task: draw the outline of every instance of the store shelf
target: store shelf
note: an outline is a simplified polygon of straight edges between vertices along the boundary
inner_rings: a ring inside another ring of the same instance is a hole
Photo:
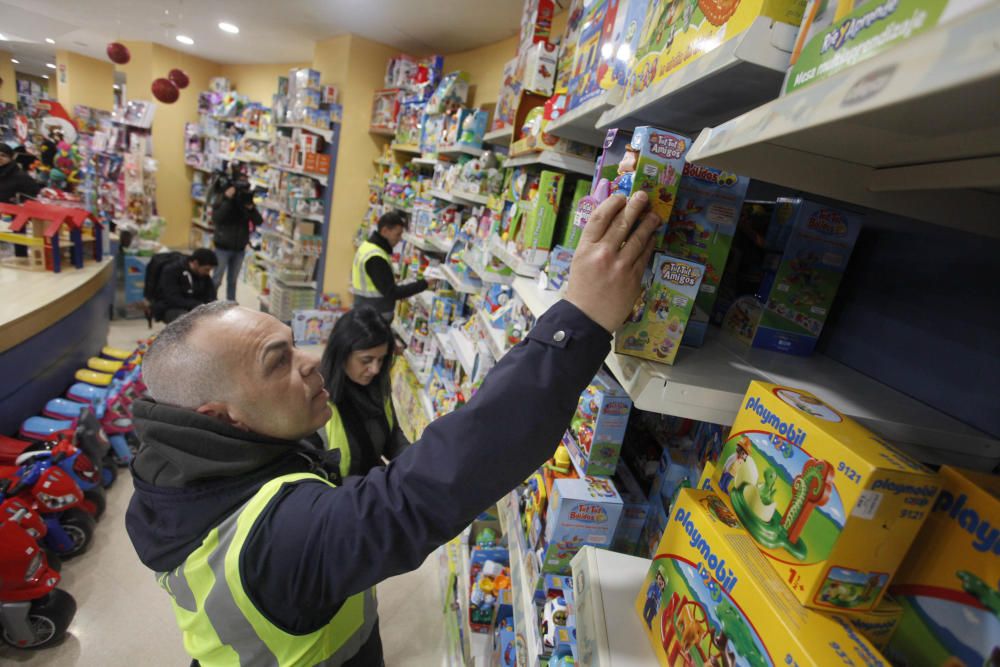
[[[452,144],[438,147],[438,154],[443,155],[455,156],[462,155],[468,155],[474,157],[480,157],[485,152],[484,149],[458,144]]]
[[[555,136],[598,147],[602,146],[607,132],[597,129],[597,123],[603,113],[620,105],[623,99],[623,90],[619,85],[603,94],[590,100],[579,106],[564,113],[557,119],[549,123],[546,127],[546,132]]]
[[[798,27],[759,17],[742,33],[708,51],[662,80],[603,114],[597,122],[598,129],[602,131],[612,127],[631,129],[637,126],[649,124],[685,133],[694,133],[730,119],[746,111],[775,98],[779,93]]]
[[[304,130],[322,137],[328,142],[331,142],[333,137],[333,129],[323,129],[311,126],[300,124],[293,124],[287,123],[285,124],[277,124],[276,127],[284,129],[297,129]]]
[[[396,133],[396,129],[383,128],[369,127],[368,132],[373,135],[389,137],[394,137]]]
[[[194,201],[199,203],[202,204],[206,204],[207,202],[205,198],[204,197],[200,197],[200,198],[193,195],[191,195],[191,197]]]
[[[514,290],[518,294],[535,317],[539,317],[563,297],[558,291],[540,289],[537,280],[523,277],[516,277],[513,283]]]
[[[393,331],[399,338],[405,342],[409,341],[410,336],[410,332],[405,329],[398,320],[394,319],[391,325]]]
[[[593,176],[594,166],[594,161],[547,150],[539,152],[534,152],[507,159],[503,164],[504,168],[511,168],[519,166],[533,166],[550,167],[589,176]]]
[[[488,318],[482,311],[477,311],[477,315],[480,319],[481,323],[487,334],[486,342],[492,356],[497,362],[503,357],[506,351],[506,344],[504,332],[493,327]]]
[[[214,227],[208,225],[201,221],[197,219],[192,219],[192,225],[209,233],[214,233]]]
[[[450,266],[443,264],[440,268],[445,280],[452,285],[455,290],[460,293],[471,294],[478,294],[482,289],[481,283],[475,282],[458,275]]]
[[[514,273],[520,276],[531,278],[537,277],[541,270],[540,266],[529,264],[509,250],[499,238],[495,237],[491,239],[489,249],[491,253],[514,271]]]
[[[492,283],[508,285],[512,284],[515,277],[514,275],[502,275],[487,269],[486,264],[478,262],[472,254],[467,254],[465,260],[468,265],[480,278],[485,283]]]
[[[279,170],[285,172],[307,177],[314,179],[324,187],[328,185],[327,176],[289,167],[283,166],[271,165],[271,167]]]
[[[252,141],[269,142],[274,140],[273,135],[269,135],[259,134],[247,132],[242,135],[240,139]]]
[[[413,144],[396,144],[394,143],[390,146],[392,150],[400,152],[415,154],[419,155],[421,152],[420,146]]]
[[[416,157],[418,158],[413,158],[410,162],[417,165],[433,167],[441,163],[438,159],[430,158]]]
[[[210,174],[214,171],[204,166],[193,164],[185,161],[185,165],[197,171]]]
[[[517,509],[518,505],[516,489],[496,503],[503,533],[507,538],[510,560],[511,580],[513,595],[514,619],[514,627],[518,642],[518,665],[536,666],[540,664],[535,648],[541,646],[537,612],[533,600],[533,590],[526,580],[523,564],[523,556],[528,550],[521,527]]]
[[[471,376],[475,367],[476,348],[474,344],[463,329],[457,328],[451,328],[450,334],[457,358],[463,369],[467,375]]]
[[[442,355],[447,360],[458,360],[458,355],[451,337],[449,331],[441,332],[437,331],[433,333],[433,335],[437,342]]]
[[[420,393],[424,395],[421,398],[421,402],[429,419],[433,419],[433,412],[430,408],[429,401],[424,401],[426,395],[423,388],[427,383],[429,374],[429,370],[423,370],[423,365],[414,354],[407,349],[403,353],[409,367],[420,384]]]
[[[1000,238],[1000,131],[1000,57],[996,37],[1000,32],[1000,4],[993,4],[926,32],[834,76],[814,83],[701,134],[688,156],[688,160],[747,175],[751,177],[920,220]]]
[[[485,195],[474,193],[468,193],[460,191],[452,191],[451,196],[460,203],[470,203],[476,205],[488,205],[489,198]]]
[[[287,210],[283,207],[273,202],[267,201],[263,201],[256,205],[262,209],[273,210],[295,219],[322,223],[326,221],[321,216],[313,215],[307,215],[294,213]]]
[[[395,164],[393,161],[380,158],[373,160],[374,165],[387,166],[392,166]]]
[[[442,253],[447,253],[451,246],[444,246],[444,241],[431,237],[416,236],[410,232],[404,232],[403,239],[418,249],[425,252]]]
[[[251,155],[243,154],[237,154],[232,157],[231,160],[246,163],[263,164],[267,164],[270,162],[265,158]]]
[[[460,203],[449,193],[445,191],[441,190],[431,189],[428,193],[434,198],[453,203]]]
[[[268,295],[258,295],[258,300],[261,306],[262,306],[268,311],[270,311],[270,301]]]
[[[507,146],[511,143],[513,132],[513,128],[512,127],[489,132],[484,135],[484,143],[500,146]]]

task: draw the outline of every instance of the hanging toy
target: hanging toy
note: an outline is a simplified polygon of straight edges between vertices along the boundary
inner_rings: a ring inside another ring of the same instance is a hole
[[[190,83],[190,80],[187,74],[181,69],[175,68],[168,73],[168,79],[180,90],[186,89]]]
[[[123,65],[129,63],[131,58],[130,50],[123,44],[119,42],[112,42],[107,45],[106,53],[111,61],[116,64]]]
[[[151,90],[154,97],[159,101],[165,104],[173,104],[179,99],[179,91],[177,86],[170,80],[166,78],[158,78],[152,83]]]

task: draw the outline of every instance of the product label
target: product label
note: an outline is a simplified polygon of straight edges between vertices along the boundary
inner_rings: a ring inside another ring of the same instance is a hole
[[[861,494],[851,515],[868,520],[872,519],[876,515],[884,494],[874,491],[864,491]]]

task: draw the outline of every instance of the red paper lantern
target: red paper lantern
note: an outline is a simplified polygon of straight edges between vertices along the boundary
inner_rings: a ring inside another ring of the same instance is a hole
[[[178,100],[179,96],[179,91],[177,87],[173,82],[166,78],[158,78],[152,83],[151,90],[154,97],[159,101],[165,104],[172,104]]]
[[[106,51],[110,60],[115,63],[121,65],[127,64],[130,60],[131,56],[129,49],[125,45],[118,42],[108,43]]]
[[[188,75],[182,70],[174,68],[168,73],[168,77],[171,82],[173,82],[178,89],[183,89],[187,88],[190,82]]]

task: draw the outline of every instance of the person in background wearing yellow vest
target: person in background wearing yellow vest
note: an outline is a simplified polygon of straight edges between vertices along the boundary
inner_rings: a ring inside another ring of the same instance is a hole
[[[352,268],[352,291],[355,307],[367,306],[373,308],[389,323],[393,320],[396,301],[414,296],[428,288],[428,282],[422,279],[397,286],[393,272],[391,258],[393,249],[400,241],[407,226],[406,218],[400,212],[392,211],[382,215],[377,224],[377,229],[358,249],[354,257]]]
[[[333,415],[321,432],[326,449],[340,451],[340,471],[342,476],[366,474],[369,470],[395,458],[409,445],[393,414],[390,383],[391,353],[395,343],[390,326],[372,308],[354,308],[342,316],[334,326],[324,352],[320,365]]]
[[[376,666],[384,665],[374,586],[385,579],[419,567],[431,552],[463,530],[474,518],[524,480],[550,457],[575,412],[579,397],[610,352],[611,334],[630,314],[653,250],[652,236],[661,223],[641,191],[628,200],[617,194],[601,204],[588,222],[575,253],[565,298],[552,306],[490,372],[474,397],[463,407],[429,424],[420,438],[387,466],[372,468],[366,475],[340,478],[338,456],[306,441],[332,417],[317,358],[294,347],[290,328],[269,315],[222,301],[205,305],[171,323],[154,340],[143,359],[142,370],[151,398],[133,402],[133,413],[142,445],[132,464],[134,491],[126,516],[126,529],[141,561],[153,571],[170,600],[187,651],[202,667],[327,665]]]

